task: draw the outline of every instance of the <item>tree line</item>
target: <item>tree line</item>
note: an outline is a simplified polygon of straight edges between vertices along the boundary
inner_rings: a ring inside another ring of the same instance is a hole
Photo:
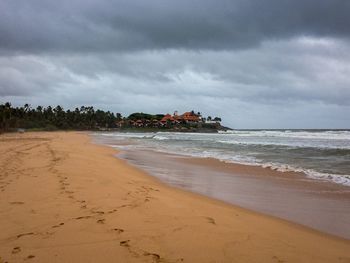
[[[99,109],[95,110],[92,106],[82,106],[73,110],[65,110],[59,105],[54,108],[50,106],[47,107],[39,106],[33,109],[28,103],[21,107],[14,107],[8,102],[0,105],[0,131],[12,131],[20,128],[27,129],[37,129],[50,130],[63,129],[70,130],[68,129],[77,130],[90,130],[104,128],[115,128],[117,122],[123,118],[120,113],[113,114],[113,112],[100,110]]]

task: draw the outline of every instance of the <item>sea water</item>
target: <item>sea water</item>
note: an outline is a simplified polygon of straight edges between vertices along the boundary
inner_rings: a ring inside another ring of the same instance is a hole
[[[119,132],[97,133],[96,135],[101,138],[108,138],[109,143],[120,148],[132,148],[162,152],[197,157],[208,157],[217,159],[224,162],[228,162],[251,165],[256,165],[277,170],[282,172],[291,171],[303,172],[306,176],[320,180],[325,180],[341,184],[350,186],[350,130],[236,130],[232,131],[215,133],[187,133],[167,132],[145,133],[123,133]]]

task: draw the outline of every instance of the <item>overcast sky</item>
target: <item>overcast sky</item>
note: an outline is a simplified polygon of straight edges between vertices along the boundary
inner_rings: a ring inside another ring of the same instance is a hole
[[[136,111],[155,113],[195,110],[207,115],[223,117],[224,124],[234,128],[350,128],[350,0],[174,0],[124,0],[62,0],[58,1],[40,0],[0,0],[0,103],[8,101],[17,106],[28,102],[34,107],[61,104],[65,109],[83,105],[89,105],[127,115]]]

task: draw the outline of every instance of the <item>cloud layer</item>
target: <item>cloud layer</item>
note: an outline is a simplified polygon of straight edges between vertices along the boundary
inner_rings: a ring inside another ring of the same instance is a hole
[[[81,52],[88,51],[93,52],[156,49],[211,49],[215,50],[253,47],[268,39],[280,39],[303,35],[317,37],[331,37],[348,38],[350,34],[350,2],[345,0],[306,0],[302,1],[284,0],[226,0],[216,1],[212,0],[178,1],[163,0],[141,1],[106,0],[96,1],[87,1],[83,0],[73,1],[43,1],[39,0],[25,1],[2,0],[0,4],[0,48],[6,51],[40,52],[45,51],[64,51]]]
[[[228,125],[241,128],[302,128],[350,128],[350,50],[349,46],[350,26],[350,2],[337,0],[305,1],[280,0],[192,1],[103,1],[13,1],[5,0],[0,2],[0,102],[9,100],[17,104],[29,102],[34,105],[60,104],[67,107],[89,104],[127,114],[136,111],[162,112],[195,109],[207,114],[221,115]]]

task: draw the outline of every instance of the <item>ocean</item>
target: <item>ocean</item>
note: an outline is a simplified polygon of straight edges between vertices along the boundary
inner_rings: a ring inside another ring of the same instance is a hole
[[[114,132],[96,133],[97,137],[108,139],[109,145],[122,149],[134,149],[147,150],[194,157],[208,157],[217,159],[224,162],[259,166],[283,172],[290,171],[302,172],[308,177],[318,180],[328,181],[339,184],[350,186],[350,130],[235,130],[218,133],[183,133],[167,132],[145,133],[128,133]]]

